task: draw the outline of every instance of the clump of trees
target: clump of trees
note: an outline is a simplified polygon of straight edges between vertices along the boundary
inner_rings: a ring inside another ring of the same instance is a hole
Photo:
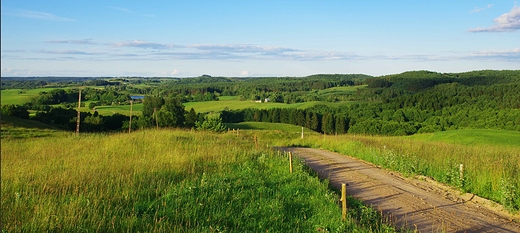
[[[18,118],[27,119],[29,118],[29,112],[27,107],[22,105],[5,104],[7,105],[1,105],[1,113],[2,115],[18,117]]]

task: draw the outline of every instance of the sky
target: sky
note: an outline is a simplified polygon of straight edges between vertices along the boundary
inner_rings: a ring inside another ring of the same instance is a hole
[[[199,0],[171,1],[117,1],[97,0],[81,1],[59,0],[1,0],[1,76],[51,76],[112,77],[140,76],[147,77],[194,77],[203,75],[235,77],[304,76],[315,74],[365,74],[377,76],[415,70],[427,70],[446,73],[488,69],[503,70],[520,70],[520,7],[517,1],[501,0],[395,0],[391,1],[317,0],[239,0],[205,1]]]

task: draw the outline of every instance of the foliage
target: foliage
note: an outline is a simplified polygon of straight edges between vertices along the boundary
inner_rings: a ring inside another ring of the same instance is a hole
[[[193,108],[200,112],[218,112],[224,110],[222,115],[223,121],[228,123],[246,121],[287,123],[307,127],[322,133],[333,134],[349,133],[379,135],[408,135],[456,129],[479,128],[509,130],[520,130],[520,71],[499,71],[486,70],[461,73],[440,73],[428,71],[412,71],[399,74],[376,77],[361,75],[314,75],[306,77],[240,78],[213,77],[206,75],[195,78],[178,79],[143,78],[139,79],[127,78],[91,80],[84,80],[84,84],[119,84],[107,85],[102,88],[83,88],[83,101],[88,101],[89,107],[96,105],[111,105],[111,107],[97,106],[102,116],[118,112],[128,114],[127,107],[120,106],[128,103],[129,93],[138,93],[146,96],[143,104],[135,104],[143,109],[143,118],[138,119],[139,128],[155,125],[166,127],[194,127],[195,114],[188,115],[181,103],[189,101],[205,101],[184,104],[189,108]],[[50,108],[46,104],[55,103],[67,108],[74,107],[72,103],[77,99],[77,89],[45,89],[30,103],[23,105],[28,109],[49,112]],[[270,100],[271,102],[259,103],[247,101],[239,101],[238,99]],[[89,117],[88,121],[101,122],[96,120]],[[61,121],[61,125],[69,124]]]
[[[6,105],[1,105],[1,115],[4,116],[12,116],[24,119],[28,119],[29,118],[29,114],[28,109],[24,106],[8,104]]]
[[[222,119],[219,114],[216,116],[206,115],[203,122],[199,121],[196,122],[196,126],[197,130],[209,131],[218,132],[223,132],[228,128],[223,124]]]

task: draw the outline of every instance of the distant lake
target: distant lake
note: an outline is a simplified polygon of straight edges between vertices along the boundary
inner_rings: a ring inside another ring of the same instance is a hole
[[[144,99],[144,96],[130,96],[132,100],[133,99],[142,99],[140,100]]]

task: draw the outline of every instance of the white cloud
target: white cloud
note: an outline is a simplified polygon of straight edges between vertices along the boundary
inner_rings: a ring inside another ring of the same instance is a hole
[[[41,50],[38,52],[42,53],[53,54],[61,54],[78,55],[100,55],[104,53],[95,53],[78,50]]]
[[[26,18],[39,19],[43,20],[60,21],[76,21],[76,20],[69,18],[58,16],[50,13],[37,11],[23,10],[15,10],[17,11],[6,12],[2,14],[4,14],[13,16],[17,17]]]
[[[476,52],[467,57],[471,59],[490,60],[495,60],[516,61],[520,61],[520,48],[514,48],[516,49],[506,50],[489,50]]]
[[[2,68],[1,71],[1,76],[3,77],[10,76],[25,75],[29,75],[30,73],[28,69],[24,69],[8,68]]]
[[[131,41],[119,42],[111,43],[111,45],[118,47],[132,47],[150,49],[156,49],[160,50],[165,49],[171,49],[178,46],[176,46],[172,44],[166,44],[151,42],[144,41],[138,40],[133,40],[135,41]]]
[[[495,19],[494,20],[495,24],[493,26],[485,28],[480,27],[467,30],[470,32],[504,32],[511,31],[520,30],[520,7],[516,6],[514,6],[512,10],[509,12],[502,15]]]
[[[216,51],[230,53],[249,53],[272,54],[279,54],[287,52],[294,52],[299,50],[281,47],[267,46],[261,46],[238,44],[221,44],[217,45],[209,44],[205,44],[203,45],[190,45],[189,47],[195,48],[199,50],[208,51]]]
[[[493,4],[489,4],[485,7],[474,7],[474,9],[470,12],[473,13],[477,13],[483,11],[487,9],[489,9],[495,5]]]
[[[249,76],[249,72],[247,70],[243,70],[240,74],[242,76]]]
[[[92,39],[82,39],[80,40],[49,40],[44,42],[46,43],[63,44],[97,44],[97,43],[92,41]]]
[[[172,70],[174,71],[163,71],[162,74],[164,76],[174,76],[180,74],[180,71],[177,69]]]

